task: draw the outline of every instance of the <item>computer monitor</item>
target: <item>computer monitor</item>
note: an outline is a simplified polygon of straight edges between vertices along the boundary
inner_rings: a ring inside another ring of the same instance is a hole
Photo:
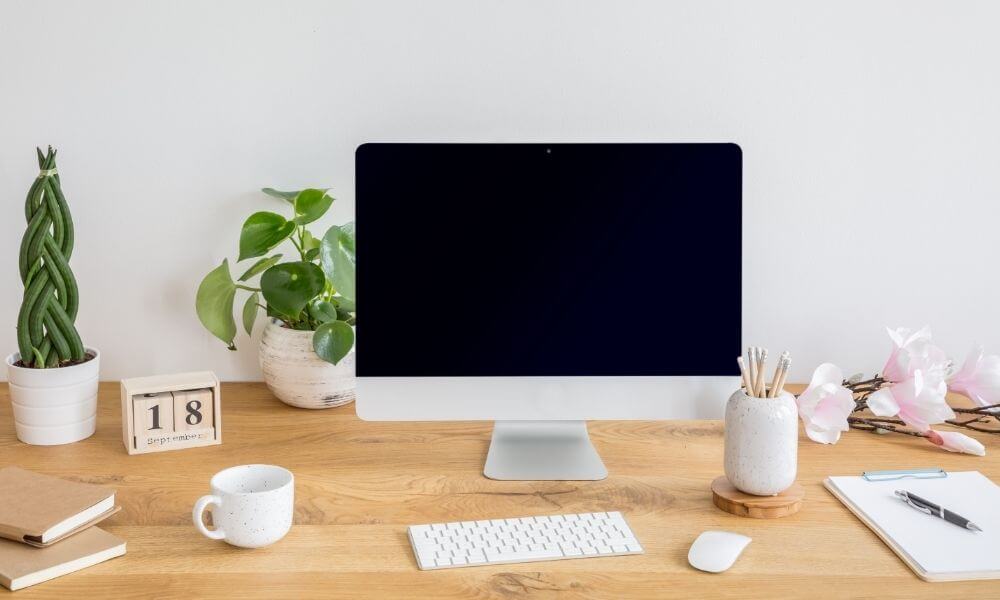
[[[494,479],[539,480],[602,480],[608,473],[587,435],[587,419],[669,419],[703,403],[718,407],[739,384],[736,357],[741,354],[741,149],[728,143],[545,144],[370,143],[356,150],[357,282],[360,308],[357,326],[357,413],[365,420],[494,420],[495,424],[484,473]]]

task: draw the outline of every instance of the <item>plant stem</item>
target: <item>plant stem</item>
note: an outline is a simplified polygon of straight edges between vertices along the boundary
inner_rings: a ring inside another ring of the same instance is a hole
[[[877,389],[887,382],[885,379],[878,375],[877,375],[872,378],[867,380],[850,383],[846,381],[842,384],[849,389],[856,390],[861,388],[870,387]]]
[[[1000,433],[1000,429],[994,428],[976,426],[972,423],[977,423],[988,422],[988,419],[985,420],[981,418],[977,418],[964,421],[952,420],[944,421],[953,426],[966,428],[975,431],[987,433]]]
[[[961,408],[953,408],[953,411],[957,413],[974,414],[994,414],[993,411],[1000,410],[1000,404],[990,405],[971,409]]]
[[[235,284],[235,287],[242,290],[254,292],[259,292],[262,290],[259,288],[257,288],[240,284]]]
[[[956,413],[972,417],[963,420],[953,419],[944,421],[949,425],[983,433],[1000,434],[1000,425],[996,427],[983,426],[983,424],[996,424],[1000,423],[1000,412],[994,412],[1000,409],[1000,404],[972,408],[951,408]],[[851,428],[867,431],[874,431],[878,430],[903,434],[918,437],[927,437],[926,433],[908,428],[903,420],[893,417],[889,418],[874,416],[848,416],[848,423]],[[868,409],[867,401],[871,394],[893,384],[879,375],[869,379],[852,383],[845,380],[842,385],[853,393],[855,404],[854,413],[859,413]]]
[[[874,418],[852,417],[848,417],[848,421],[851,426],[859,429],[872,430],[878,429],[893,432],[909,435],[916,437],[927,437],[925,433],[900,428],[881,419]],[[854,427],[857,425],[863,425],[863,427]]]
[[[305,261],[305,255],[299,242],[295,242],[297,241],[292,237],[289,238],[289,239],[295,247],[299,253],[300,255],[301,260]]]
[[[292,240],[299,252],[302,261],[306,261],[305,240],[304,242],[305,229],[305,225],[300,225],[297,232],[299,237],[299,241],[296,245],[294,239]]]

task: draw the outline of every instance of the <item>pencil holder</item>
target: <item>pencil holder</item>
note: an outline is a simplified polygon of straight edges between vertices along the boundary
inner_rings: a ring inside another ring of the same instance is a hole
[[[795,482],[797,471],[798,416],[794,395],[784,391],[777,398],[758,398],[749,396],[741,389],[733,393],[727,402],[725,414],[725,474],[731,484],[739,490],[748,494],[764,496],[776,495],[789,488]]]

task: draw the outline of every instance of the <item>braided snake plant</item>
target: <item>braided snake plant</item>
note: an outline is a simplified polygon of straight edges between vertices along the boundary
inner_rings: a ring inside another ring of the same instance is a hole
[[[79,304],[79,294],[76,280],[68,264],[74,246],[74,232],[72,218],[62,190],[56,164],[56,151],[49,146],[47,153],[37,150],[40,173],[29,190],[25,205],[27,228],[20,245],[19,270],[24,289],[24,293],[17,323],[17,339],[22,366],[36,368],[56,367],[84,360],[87,354],[74,324]]]
[[[294,192],[283,192],[265,187],[263,193],[284,201],[292,214],[290,219],[271,211],[256,212],[245,221],[240,234],[238,261],[257,258],[235,282],[227,259],[205,276],[197,291],[195,302],[197,314],[204,327],[234,351],[237,328],[233,312],[235,297],[238,291],[248,294],[242,308],[242,323],[247,335],[251,334],[260,309],[264,309],[268,317],[279,320],[286,328],[313,332],[313,348],[321,359],[336,365],[354,346],[355,300],[355,235],[353,223],[330,227],[322,238],[315,238],[305,226],[324,216],[334,200],[325,189],[310,189]],[[297,255],[296,260],[281,262],[283,254],[271,252],[284,242],[290,242]],[[259,275],[259,283],[252,283]]]

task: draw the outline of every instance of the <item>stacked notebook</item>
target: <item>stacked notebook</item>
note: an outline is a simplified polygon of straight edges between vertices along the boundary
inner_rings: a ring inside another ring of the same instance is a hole
[[[0,539],[0,561],[0,584],[11,590],[16,590],[88,567],[125,553],[125,541],[94,526],[121,509],[115,505],[115,492],[102,486],[69,481],[28,471],[15,467],[7,467],[0,470]]]

